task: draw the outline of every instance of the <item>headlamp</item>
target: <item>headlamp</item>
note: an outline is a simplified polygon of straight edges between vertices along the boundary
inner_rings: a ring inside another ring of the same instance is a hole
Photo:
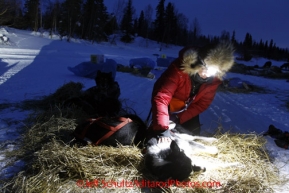
[[[218,67],[216,66],[209,66],[204,62],[206,61],[202,60],[199,56],[198,60],[199,59],[200,62],[201,60],[201,65],[202,65],[205,70],[206,68],[206,73],[205,73],[207,77],[214,76],[220,71]]]
[[[207,76],[208,77],[216,75],[217,72],[218,74],[219,70],[217,67],[213,66],[211,66],[207,67],[206,77]]]

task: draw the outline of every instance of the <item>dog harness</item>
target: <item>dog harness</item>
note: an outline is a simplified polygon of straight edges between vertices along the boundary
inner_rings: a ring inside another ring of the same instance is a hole
[[[79,139],[84,139],[87,132],[90,126],[94,123],[110,131],[107,133],[97,141],[93,144],[95,145],[98,145],[102,143],[105,140],[115,133],[117,131],[123,127],[127,124],[133,121],[129,118],[123,117],[118,117],[118,120],[122,122],[116,126],[115,127],[107,124],[100,120],[104,117],[99,117],[95,119],[93,118],[87,119],[87,120],[89,123],[83,130],[81,134],[79,134],[75,133],[76,137],[81,138]]]

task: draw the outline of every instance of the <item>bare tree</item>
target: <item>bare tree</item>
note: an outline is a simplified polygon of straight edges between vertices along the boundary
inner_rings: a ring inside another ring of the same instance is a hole
[[[188,24],[189,20],[185,15],[181,13],[177,13],[176,15],[177,25],[179,30],[178,31],[176,39],[176,42],[178,42],[178,44],[183,44],[188,43]]]
[[[8,8],[6,2],[4,0],[0,0],[0,16],[4,15],[8,10]]]
[[[40,20],[41,11],[40,4],[40,0],[25,0],[24,3],[24,16],[26,24],[26,27],[33,29],[33,31],[37,32],[40,26],[41,28],[40,24],[41,18]]]
[[[201,28],[199,22],[197,18],[194,18],[194,19],[191,24],[190,31],[192,31],[196,37],[200,36],[201,34]]]
[[[145,34],[146,34],[145,36],[147,40],[146,41],[146,46],[148,46],[148,42],[149,32],[152,28],[152,24],[153,20],[152,18],[153,14],[153,8],[150,4],[145,7],[144,16],[147,26],[146,25],[146,30]]]
[[[221,36],[220,39],[225,40],[230,40],[230,33],[228,31],[224,30],[221,32]]]
[[[150,4],[145,7],[144,15],[145,19],[148,23],[149,24],[148,27],[151,28],[151,25],[153,20],[152,19],[153,12],[153,8]]]
[[[124,14],[124,10],[126,6],[126,1],[124,0],[118,0],[114,5],[113,11],[115,15],[118,26],[119,26],[121,22],[121,18],[122,19]]]
[[[190,27],[190,31],[189,29],[191,36],[189,41],[193,44],[197,44],[198,39],[201,34],[201,30],[200,25],[197,18],[196,18],[191,22]]]
[[[59,0],[47,0],[46,3],[46,10],[43,18],[44,22],[43,21],[45,30],[46,29],[49,29],[50,32],[49,32],[51,39],[52,37],[52,35],[57,33],[58,29],[58,25],[60,17],[61,11],[61,4]]]
[[[15,1],[0,0],[0,25],[10,25],[13,20],[14,15],[13,14],[13,2]]]

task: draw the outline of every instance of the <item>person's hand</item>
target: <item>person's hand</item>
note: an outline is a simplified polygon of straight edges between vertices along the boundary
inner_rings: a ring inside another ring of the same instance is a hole
[[[169,130],[165,130],[163,131],[162,131],[157,134],[158,142],[159,143],[166,143],[171,142],[171,134]]]
[[[161,137],[158,139],[158,143],[169,143],[173,140],[171,138],[167,137]]]

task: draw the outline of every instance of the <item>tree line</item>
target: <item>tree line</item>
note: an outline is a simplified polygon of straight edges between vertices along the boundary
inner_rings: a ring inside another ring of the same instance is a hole
[[[215,43],[221,40],[229,40],[233,42],[244,60],[250,60],[253,56],[264,57],[269,59],[284,60],[289,60],[289,49],[279,48],[271,38],[270,42],[261,40],[258,42],[252,39],[251,33],[247,33],[243,41],[237,41],[235,38],[235,31],[231,32],[223,31],[220,36],[206,36],[201,34],[200,25],[196,17],[190,24],[188,18],[182,13],[178,12],[174,4],[169,1],[166,5],[164,0],[160,0],[155,8],[148,4],[137,16],[135,9],[132,4],[132,0],[120,0],[116,1],[113,13],[108,13],[103,0],[25,0],[22,8],[22,0],[0,0],[0,25],[13,27],[19,29],[26,29],[40,32],[49,31],[50,35],[57,34],[62,38],[65,37],[69,41],[73,38],[78,38],[87,40],[93,42],[98,42],[108,41],[115,43],[113,34],[117,34],[121,35],[121,41],[128,43],[132,42],[136,36],[140,36],[146,39],[154,40],[161,44],[160,49],[164,46],[171,44],[183,46],[193,45],[200,46],[210,43]],[[153,15],[154,9],[156,13],[153,20]]]

